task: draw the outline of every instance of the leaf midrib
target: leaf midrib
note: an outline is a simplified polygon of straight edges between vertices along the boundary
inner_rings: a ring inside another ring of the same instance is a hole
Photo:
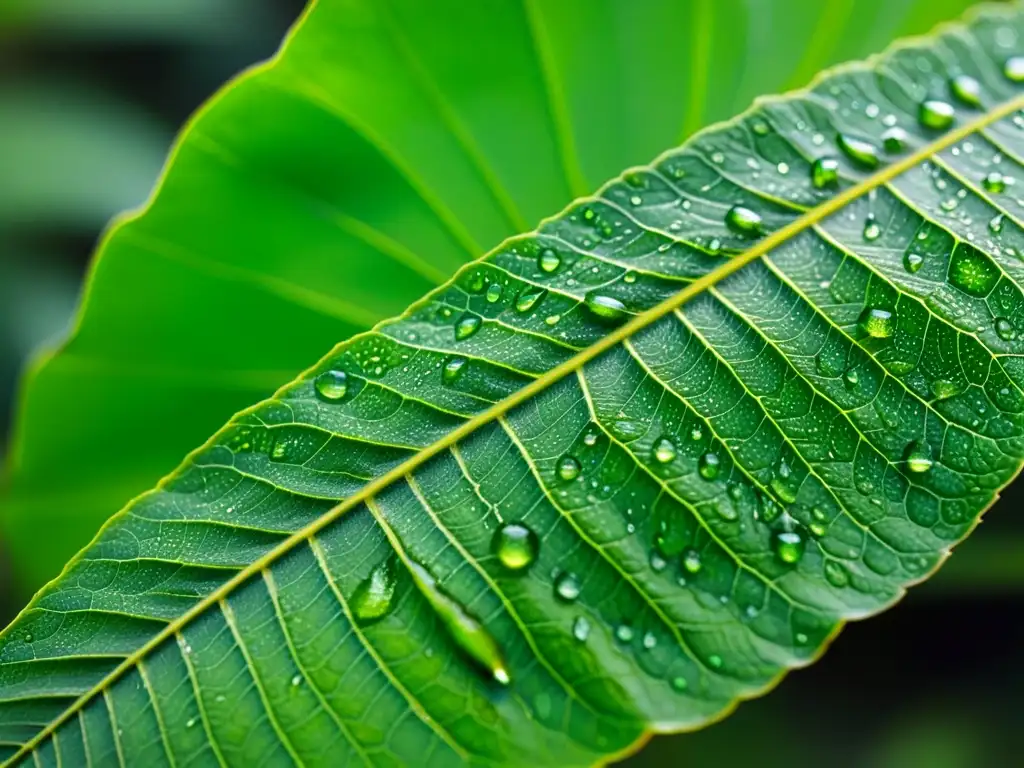
[[[469,419],[446,435],[363,487],[360,491],[336,505],[233,576],[167,625],[73,703],[2,764],[11,765],[32,750],[85,705],[164,642],[178,633],[182,628],[296,547],[314,536],[351,509],[368,500],[414,471],[431,459],[528,400],[597,357],[675,310],[691,299],[844,207],[857,198],[891,180],[940,151],[1024,107],[1024,94],[1004,102],[977,118],[943,135],[927,145],[873,174],[798,217],[657,305],[637,315],[596,342],[527,384],[517,392]],[[727,122],[739,122],[748,113],[744,113]],[[501,248],[502,244],[476,261],[482,260]],[[819,76],[815,82],[836,72],[832,70]],[[703,133],[720,128],[720,124],[707,127]],[[542,223],[558,218],[564,211]]]

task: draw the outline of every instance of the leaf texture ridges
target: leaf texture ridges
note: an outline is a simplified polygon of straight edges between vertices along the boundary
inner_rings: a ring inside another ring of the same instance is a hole
[[[0,751],[11,763],[112,764],[587,764],[627,750],[648,732],[700,727],[814,658],[845,621],[880,611],[936,567],[1021,467],[1024,414],[1024,207],[1013,187],[1024,174],[1024,14],[1016,6],[977,14],[970,22],[821,77],[809,90],[761,102],[736,120],[712,128],[473,263],[401,317],[340,345],[304,376],[234,419],[157,488],[121,511],[0,637]]]

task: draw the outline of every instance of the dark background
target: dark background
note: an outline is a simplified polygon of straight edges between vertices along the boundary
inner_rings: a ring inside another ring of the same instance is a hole
[[[192,111],[233,73],[273,53],[286,28],[305,4],[300,0],[221,0],[199,20],[192,0],[134,4],[129,0],[92,3],[117,12],[85,11],[71,18],[26,12],[0,26],[0,438],[10,429],[18,373],[32,347],[61,333],[74,309],[80,281],[103,224],[114,212],[143,202],[174,133]],[[1017,655],[1024,642],[1024,525],[1019,518],[1024,486],[1019,486],[998,503],[983,526],[935,579],[911,592],[896,609],[846,630],[819,664],[793,674],[769,697],[744,705],[726,722],[695,734],[656,739],[634,762],[644,765],[724,764],[949,767],[1021,764],[1018,726],[1024,677]],[[0,623],[5,624],[20,606],[8,591],[0,595]]]

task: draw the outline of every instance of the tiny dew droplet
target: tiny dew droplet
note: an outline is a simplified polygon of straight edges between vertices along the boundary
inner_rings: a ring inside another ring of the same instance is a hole
[[[654,457],[658,463],[665,464],[672,462],[676,457],[676,446],[667,438],[662,437],[656,444],[654,450]]]
[[[576,600],[580,594],[581,588],[580,582],[576,576],[569,572],[562,572],[556,579],[554,583],[555,595],[564,602],[572,602]]]
[[[446,361],[442,369],[442,382],[445,384],[453,384],[460,376],[467,364],[467,359],[462,357],[453,357]]]
[[[747,235],[755,235],[760,234],[763,230],[763,223],[762,218],[759,214],[747,207],[740,205],[734,205],[726,214],[725,221],[728,226],[737,233]]]
[[[395,565],[392,557],[388,557],[374,568],[368,576],[357,587],[353,594],[352,600],[353,612],[357,619],[364,622],[369,622],[383,617],[391,607],[397,579]]]
[[[657,552],[652,552],[649,559],[649,565],[654,572],[662,572],[666,566],[667,568],[667,561]]]
[[[898,126],[894,126],[886,130],[881,137],[885,151],[892,154],[900,152],[904,150],[907,144],[908,135],[906,131]]]
[[[321,399],[328,401],[337,401],[343,398],[347,392],[347,374],[341,370],[332,369],[319,374],[314,381],[314,387],[317,394]]]
[[[903,260],[903,265],[906,271],[912,274],[917,272],[923,264],[924,259],[922,255],[912,252],[905,252]]]
[[[585,305],[590,312],[600,319],[608,321],[619,321],[625,318],[626,314],[626,307],[621,301],[613,297],[591,291],[586,294],[585,299]]]
[[[869,307],[864,310],[859,319],[860,329],[869,336],[875,338],[886,338],[891,337],[895,329],[895,321],[891,311],[875,307]]]
[[[1015,339],[1017,335],[1016,329],[1013,323],[1009,320],[1005,318],[997,318],[995,324],[995,329],[997,334],[1002,340],[1007,341]]]
[[[707,452],[701,456],[698,462],[698,472],[705,480],[713,480],[718,476],[720,468],[720,460],[717,454],[713,452]]]
[[[798,533],[794,531],[783,530],[775,533],[773,537],[773,542],[776,555],[778,559],[785,563],[790,565],[798,563],[802,559],[805,548],[805,542],[802,536]]]
[[[950,79],[950,90],[954,97],[962,103],[974,107],[981,107],[981,102],[980,96],[981,92],[980,84],[974,77],[965,74],[959,74]]]
[[[540,253],[538,259],[538,265],[541,270],[546,273],[551,273],[557,270],[561,263],[561,260],[557,252],[550,248],[545,248]]]
[[[524,313],[532,309],[540,300],[543,296],[544,291],[540,290],[525,289],[519,296],[516,301],[515,307],[518,312]]]
[[[701,570],[702,564],[700,555],[697,550],[690,548],[685,551],[682,556],[682,566],[689,574],[696,574]]]
[[[865,219],[865,221],[863,232],[863,239],[870,242],[875,240],[880,236],[881,231],[874,214],[869,214]]]
[[[454,331],[456,340],[464,340],[475,334],[479,329],[481,325],[481,317],[468,313],[457,321]]]
[[[657,639],[655,635],[650,632],[645,632],[642,642],[643,647],[648,650],[653,649],[657,644]]]
[[[938,99],[927,99],[919,104],[918,119],[921,125],[930,129],[941,130],[947,129],[953,124],[955,116],[955,109],[948,103]]]
[[[990,171],[984,178],[982,183],[985,190],[992,193],[1000,193],[1004,191],[1006,186],[1005,177],[997,171]]]
[[[1019,56],[1015,56],[1006,60],[1004,64],[1003,72],[1006,78],[1014,82],[1024,82],[1024,57]]]
[[[870,142],[843,134],[837,134],[837,145],[846,156],[857,164],[867,169],[877,168],[880,162],[877,147]]]
[[[578,476],[581,470],[581,466],[578,460],[571,456],[564,456],[559,461],[557,470],[560,478],[564,481],[572,481]]]
[[[684,691],[688,688],[688,684],[686,679],[681,676],[677,676],[672,679],[671,684],[674,691],[680,692]]]
[[[906,454],[906,464],[909,471],[916,473],[923,473],[929,471],[933,465],[930,446],[925,441],[915,441],[908,446]]]
[[[536,558],[539,547],[539,542],[535,533],[530,529],[519,523],[506,523],[496,531],[492,544],[492,549],[502,564],[507,568],[514,571],[523,570],[533,563]]]
[[[634,636],[634,629],[629,625],[624,623],[617,626],[615,632],[616,638],[621,642],[626,643],[630,642]]]
[[[486,300],[490,303],[496,303],[501,297],[503,290],[502,284],[494,282],[490,284],[487,289],[485,295]]]
[[[830,187],[837,186],[838,182],[838,174],[839,164],[837,159],[833,157],[821,157],[814,161],[811,172],[813,185],[819,189]]]
[[[580,616],[575,619],[572,628],[573,637],[580,642],[585,642],[589,635],[591,627],[590,623],[584,616]]]

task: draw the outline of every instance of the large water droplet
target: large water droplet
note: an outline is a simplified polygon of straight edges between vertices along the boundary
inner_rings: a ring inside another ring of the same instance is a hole
[[[538,259],[538,265],[541,270],[546,273],[552,273],[557,270],[561,263],[561,260],[557,252],[550,248],[545,248],[540,253]]]
[[[903,151],[906,147],[908,139],[907,131],[897,126],[895,126],[886,130],[881,136],[884,148],[886,152],[893,154]]]
[[[314,388],[318,396],[325,401],[334,402],[341,400],[347,392],[348,383],[347,378],[347,374],[341,370],[332,369],[319,374],[314,381]]]
[[[591,291],[586,294],[585,299],[585,305],[594,315],[603,320],[610,321],[620,321],[626,317],[626,307],[621,301],[613,297]]]
[[[959,74],[950,79],[950,90],[954,97],[962,103],[972,107],[981,107],[981,88],[980,84],[974,77],[964,74]]]
[[[581,470],[581,466],[578,460],[571,456],[564,456],[559,461],[557,470],[560,478],[564,481],[572,481],[578,476]]]
[[[909,251],[904,254],[903,261],[903,265],[906,271],[912,274],[917,272],[923,264],[924,258],[919,254]]]
[[[891,337],[895,329],[895,321],[891,311],[875,307],[868,307],[861,313],[859,320],[859,325],[863,332],[874,338],[886,338]]]
[[[495,282],[490,284],[487,289],[485,294],[486,300],[490,303],[496,303],[501,297],[503,290],[503,286],[499,283]]]
[[[713,480],[718,476],[720,469],[720,460],[718,455],[713,452],[707,452],[701,456],[698,462],[698,472],[705,480]]]
[[[776,555],[782,562],[792,565],[797,563],[802,559],[805,549],[805,542],[802,536],[795,531],[783,530],[775,533],[773,537],[773,543]]]
[[[369,622],[383,617],[391,607],[397,581],[395,564],[393,557],[389,557],[374,568],[370,575],[358,585],[351,599],[353,613],[361,622]]]
[[[955,116],[955,110],[949,103],[936,99],[928,99],[919,104],[918,119],[922,126],[932,129],[939,130],[946,130],[953,124]]]
[[[949,270],[949,279],[951,284],[970,295],[981,298],[987,296],[994,287],[998,279],[999,273],[998,269],[989,259],[973,249],[962,247],[955,250],[950,261]]]
[[[465,653],[488,672],[495,681],[502,685],[508,685],[511,679],[500,650],[492,635],[456,601],[441,591],[432,574],[416,562],[406,561],[415,584],[437,614],[452,638]]]
[[[445,384],[452,384],[459,378],[468,362],[466,358],[462,357],[455,357],[447,359],[442,369],[442,382]]]
[[[684,569],[691,574],[696,574],[702,569],[702,562],[699,552],[695,549],[690,548],[683,553],[681,562]]]
[[[837,159],[833,157],[821,157],[814,161],[811,172],[813,185],[819,189],[827,187],[835,187],[838,183],[838,174],[839,164]]]
[[[535,533],[527,527],[519,523],[505,523],[496,531],[492,543],[492,549],[502,564],[507,568],[514,571],[523,570],[533,563],[536,558],[539,547],[539,540]]]
[[[869,169],[877,168],[880,161],[877,147],[870,142],[840,133],[837,137],[837,145],[847,157],[862,167]]]
[[[759,214],[747,207],[740,205],[734,205],[727,213],[725,219],[726,224],[737,233],[747,235],[756,235],[761,233],[763,229],[763,223],[762,218]]]
[[[521,313],[528,312],[540,301],[544,294],[544,290],[535,290],[528,288],[519,295],[516,301],[515,306],[516,310]]]
[[[655,459],[658,463],[665,464],[672,462],[677,456],[676,448],[672,441],[663,437],[655,445],[653,453]]]
[[[1016,338],[1017,334],[1016,328],[1012,322],[1005,318],[997,318],[995,324],[995,329],[998,336],[1005,341],[1010,341]]]
[[[573,602],[578,598],[581,590],[581,585],[577,577],[573,574],[569,572],[562,572],[556,579],[554,583],[554,588],[556,596],[561,600],[565,602]]]
[[[1014,82],[1024,82],[1024,57],[1019,56],[1015,56],[1006,60],[1003,70],[1005,77]]]
[[[455,324],[454,332],[456,340],[464,340],[470,337],[478,331],[481,325],[481,319],[479,316],[467,313]]]
[[[930,446],[925,441],[914,441],[908,447],[906,453],[906,465],[908,470],[915,473],[923,473],[929,471],[933,465]]]

